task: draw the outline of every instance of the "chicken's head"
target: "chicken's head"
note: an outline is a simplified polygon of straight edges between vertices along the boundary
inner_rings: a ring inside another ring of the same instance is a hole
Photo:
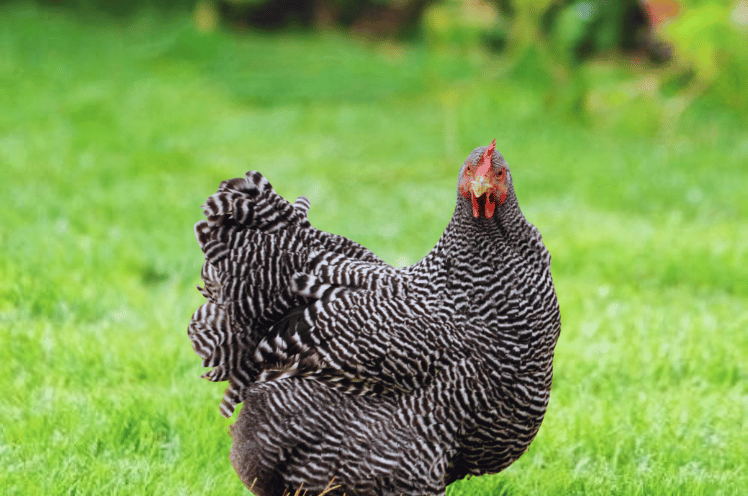
[[[505,165],[501,164],[494,166],[493,161],[496,142],[495,138],[476,163],[466,162],[458,186],[460,194],[464,197],[471,200],[473,216],[478,219],[482,213],[489,219],[493,217],[497,202],[502,205],[506,197],[508,188],[506,182],[507,173]]]

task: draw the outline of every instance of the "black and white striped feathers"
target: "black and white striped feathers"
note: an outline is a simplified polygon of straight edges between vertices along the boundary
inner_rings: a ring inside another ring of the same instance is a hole
[[[459,194],[454,215],[434,250],[412,267],[392,268],[364,247],[348,239],[314,229],[306,218],[310,203],[304,196],[291,204],[277,194],[258,171],[223,183],[202,207],[208,219],[197,223],[194,230],[205,257],[202,294],[208,299],[194,314],[188,329],[193,348],[210,370],[203,377],[230,383],[220,407],[227,418],[241,401],[245,404],[231,433],[234,439],[231,458],[238,475],[260,496],[282,494],[300,487],[319,492],[333,479],[347,495],[443,495],[446,485],[469,474],[495,473],[507,467],[525,451],[539,429],[549,400],[553,353],[560,329],[559,311],[550,272],[550,257],[537,230],[522,215],[513,190],[510,172],[502,156],[484,147],[473,150],[460,171],[460,180],[487,156],[493,171],[505,171],[505,197],[489,218],[475,215],[475,200]]]

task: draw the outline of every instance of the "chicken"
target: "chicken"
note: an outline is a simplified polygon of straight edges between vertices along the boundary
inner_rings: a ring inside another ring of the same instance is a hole
[[[493,144],[473,150],[459,172],[455,213],[431,253],[410,267],[393,268],[368,249],[344,237],[314,229],[306,216],[311,203],[301,196],[292,205],[276,193],[260,172],[249,172],[243,177],[223,182],[202,208],[208,219],[196,223],[195,234],[205,257],[200,291],[208,299],[194,314],[187,330],[196,352],[211,369],[202,377],[229,383],[219,411],[229,418],[239,403],[245,403],[230,431],[233,438],[230,460],[241,479],[258,496],[279,496],[302,487],[314,495],[333,481],[339,488],[329,494],[366,495],[444,495],[447,484],[466,476],[500,472],[524,453],[538,431],[547,408],[551,386],[553,354],[560,330],[560,315],[550,270],[551,258],[537,229],[525,219],[518,205],[508,165]]]

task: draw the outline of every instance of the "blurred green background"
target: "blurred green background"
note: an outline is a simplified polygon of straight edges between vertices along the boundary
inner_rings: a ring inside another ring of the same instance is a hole
[[[563,324],[556,355],[552,400],[543,427],[528,453],[503,473],[454,483],[448,495],[643,494],[741,494],[748,485],[748,219],[748,1],[498,1],[456,0],[162,1],[50,0],[0,3],[0,369],[0,487],[2,494],[247,494],[228,461],[230,440],[217,408],[224,386],[197,379],[203,371],[185,333],[190,316],[203,300],[196,290],[202,258],[192,231],[202,204],[222,180],[259,169],[287,199],[304,193],[312,199],[311,220],[316,227],[353,238],[395,265],[413,264],[432,248],[453,213],[458,168],[471,150],[494,139],[510,165],[523,212],[540,230],[551,253]]]

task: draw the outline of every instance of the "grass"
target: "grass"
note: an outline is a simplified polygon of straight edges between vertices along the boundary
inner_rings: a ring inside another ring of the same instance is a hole
[[[77,17],[62,11],[23,6],[0,7],[0,278],[0,486],[5,494],[247,494],[228,462],[230,439],[217,409],[224,385],[197,380],[202,370],[185,334],[188,320],[202,299],[195,289],[202,260],[191,227],[202,216],[199,207],[221,180],[261,169],[284,197],[306,194],[313,200],[310,216],[316,227],[352,237],[396,265],[415,262],[432,247],[452,214],[457,169],[471,149],[494,139],[511,166],[526,216],[539,227],[554,258],[553,270],[564,323],[557,351],[553,394],[546,420],[530,451],[504,473],[454,483],[448,495],[641,494],[739,494],[748,484],[748,200],[748,129],[743,116],[700,99],[676,120],[665,121],[657,133],[584,124],[553,103],[559,93],[530,84],[504,61],[473,51],[359,43],[336,35],[198,35],[187,19],[142,15],[127,21]]]

